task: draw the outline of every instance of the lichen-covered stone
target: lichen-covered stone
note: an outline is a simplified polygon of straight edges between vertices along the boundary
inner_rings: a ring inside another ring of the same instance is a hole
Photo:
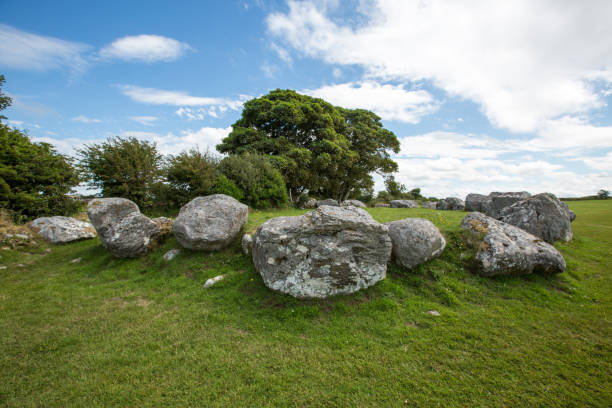
[[[401,220],[393,221],[386,224],[389,228],[389,233],[392,243],[392,255],[394,260],[400,265],[409,269],[440,255],[444,250],[446,242],[443,236],[437,227],[428,220],[420,218],[408,218]]]
[[[350,200],[346,200],[341,203],[341,206],[345,207],[348,206],[353,206],[361,208],[365,208],[367,207],[364,203],[359,200],[353,199],[348,199]]]
[[[30,226],[40,235],[48,241],[55,244],[72,242],[84,239],[94,238],[96,235],[96,231],[92,224],[69,217],[61,216],[54,216],[50,217],[44,217],[35,219]]]
[[[484,212],[486,211],[486,207],[491,198],[485,195],[473,193],[466,195],[465,204],[465,211],[475,211]]]
[[[438,202],[437,209],[442,210],[460,210],[460,211],[464,210],[465,206],[465,205],[464,201],[456,197],[448,197],[444,199],[443,199]]]
[[[249,255],[252,250],[253,243],[253,239],[252,235],[248,234],[244,234],[242,238],[241,245],[243,252],[245,255]]]
[[[421,206],[422,208],[437,209],[438,202],[436,201],[425,201],[421,203]]]
[[[393,208],[418,208],[418,204],[416,201],[410,200],[394,200],[390,201],[390,206]]]
[[[517,275],[530,274],[535,272],[548,273],[560,273],[565,270],[566,264],[561,254],[551,245],[539,238],[517,227],[494,219],[479,212],[472,212],[463,219],[461,227],[471,232],[469,242],[475,249],[475,260],[477,271],[481,276],[510,275]]]
[[[391,253],[391,243],[386,226],[377,222],[363,208],[323,206],[302,216],[273,218],[262,224],[254,234],[252,254],[254,263],[265,284],[273,290],[292,295],[297,298],[323,298],[340,294],[348,294],[370,286],[383,279],[386,275],[387,264]]]
[[[327,206],[338,206],[340,205],[337,200],[329,198],[327,199],[317,201],[316,205],[317,209],[318,207],[326,205]]]
[[[489,194],[490,200],[487,201],[483,212],[488,216],[497,219],[499,219],[501,211],[505,208],[510,206],[517,202],[525,199],[531,197],[530,193],[526,192],[509,192],[501,193],[497,192],[493,192]]]

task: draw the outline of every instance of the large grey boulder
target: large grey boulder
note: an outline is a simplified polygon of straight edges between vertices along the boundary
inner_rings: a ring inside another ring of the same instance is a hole
[[[494,219],[479,212],[472,212],[463,219],[461,227],[471,232],[469,242],[476,250],[475,261],[478,273],[483,276],[508,275],[517,275],[530,274],[535,272],[548,273],[560,273],[565,270],[566,264],[561,254],[551,245],[517,227]]]
[[[340,205],[337,200],[329,198],[327,199],[317,201],[316,206],[317,208],[324,205],[331,206],[338,206]]]
[[[114,256],[119,258],[136,257],[146,254],[160,241],[163,235],[161,227],[154,221],[140,213],[137,205],[128,199],[120,198],[100,198],[91,200],[88,205],[87,214],[98,234],[104,247]]]
[[[421,206],[422,208],[437,209],[438,202],[436,201],[425,201],[421,203]]]
[[[516,203],[509,207],[502,209],[500,213],[500,220],[504,222],[520,228],[532,234],[549,243],[553,243],[558,240],[568,242],[572,239],[571,218],[569,208],[555,196],[550,193],[541,193]]]
[[[564,201],[560,201],[560,203],[568,213],[569,215],[570,222],[572,222],[576,219],[576,215],[574,211],[570,210],[568,206]]]
[[[410,200],[394,200],[390,201],[390,206],[393,208],[418,208],[418,204],[416,201]]]
[[[222,194],[216,194],[203,197],[198,197],[183,206],[173,224],[173,233],[181,246],[188,249],[212,251],[226,247],[233,241],[248,219],[248,207],[232,197]]]
[[[349,206],[353,206],[361,208],[365,208],[367,207],[366,204],[365,204],[359,200],[354,199],[350,199],[342,202],[340,205],[344,207]]]
[[[420,218],[406,218],[406,219],[390,222],[386,224],[389,228],[389,233],[392,243],[392,256],[399,265],[409,269],[427,261],[441,254],[444,250],[446,242],[440,231],[433,223],[428,220]]]
[[[526,192],[509,192],[501,193],[497,192],[493,192],[489,194],[490,200],[486,204],[484,209],[484,213],[490,217],[497,219],[499,219],[501,211],[505,208],[510,206],[517,202],[525,199],[531,197],[530,193]]]
[[[448,197],[444,199],[443,199],[438,202],[437,209],[442,210],[464,210],[465,206],[465,205],[464,201],[458,198],[454,197]]]
[[[253,261],[264,282],[270,289],[291,295],[297,298],[323,298],[340,294],[348,294],[370,286],[385,278],[392,247],[387,226],[376,222],[363,208],[322,206],[317,209],[301,216],[273,218],[262,224],[254,234],[252,251]]]
[[[60,216],[54,216],[50,217],[44,217],[35,219],[30,226],[40,235],[48,241],[55,244],[72,242],[84,239],[95,238],[96,232],[94,228],[90,223],[78,220],[70,217]]]
[[[474,211],[485,212],[487,204],[490,200],[490,197],[481,194],[471,193],[466,196],[465,203],[465,211]]]

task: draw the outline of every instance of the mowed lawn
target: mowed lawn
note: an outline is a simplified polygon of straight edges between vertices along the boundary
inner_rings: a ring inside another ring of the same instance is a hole
[[[178,406],[207,407],[393,407],[416,406],[523,407],[607,407],[612,406],[612,200],[569,202],[577,216],[572,243],[556,245],[566,259],[568,270],[561,275],[481,278],[461,266],[468,253],[460,238],[459,224],[465,212],[418,209],[369,209],[374,217],[382,222],[409,217],[428,217],[444,232],[448,243],[444,255],[411,271],[391,266],[386,279],[366,291],[325,300],[301,301],[268,290],[237,242],[229,249],[211,254],[184,251],[169,263],[161,255],[178,245],[173,238],[148,256],[133,260],[115,260],[94,240],[53,247],[48,255],[45,245],[21,251],[0,251],[0,264],[9,267],[0,271],[0,407]],[[246,229],[249,233],[266,219],[282,215],[298,215],[304,210],[252,211]],[[228,278],[205,290],[204,280],[223,273]],[[441,316],[426,313],[435,309]]]

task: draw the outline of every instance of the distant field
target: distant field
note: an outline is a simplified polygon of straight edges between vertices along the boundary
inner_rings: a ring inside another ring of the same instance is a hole
[[[115,260],[94,240],[55,247],[45,256],[45,244],[25,252],[0,251],[0,264],[9,267],[0,271],[0,406],[13,407],[121,406],[270,407],[480,406],[485,407],[604,407],[612,404],[612,200],[569,202],[576,215],[573,243],[556,245],[567,261],[567,272],[557,276],[532,276],[489,279],[478,277],[461,267],[462,244],[458,236],[463,212],[416,209],[369,209],[379,222],[417,216],[430,219],[447,235],[447,249],[441,258],[409,271],[391,265],[387,279],[357,294],[318,301],[300,301],[267,290],[249,259],[240,252],[238,242],[229,249],[211,254],[185,251],[169,263],[161,255],[178,245],[172,238],[152,254],[136,260]],[[299,209],[272,212],[252,211],[246,229],[250,232],[269,217],[303,214]],[[206,279],[224,273],[229,277],[208,290],[201,287]],[[439,311],[439,318],[426,313],[431,310]],[[69,262],[80,256],[81,263]]]

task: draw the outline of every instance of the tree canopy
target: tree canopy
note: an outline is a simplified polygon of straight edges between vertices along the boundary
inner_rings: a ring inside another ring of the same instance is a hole
[[[397,165],[390,157],[389,152],[399,152],[399,142],[394,134],[383,127],[378,116],[369,111],[358,109],[353,110],[336,107],[322,99],[300,94],[292,90],[277,89],[264,96],[246,102],[240,119],[233,124],[233,131],[216,147],[219,152],[232,154],[255,153],[267,155],[283,175],[290,198],[295,201],[301,193],[307,192],[311,194],[344,200],[355,190],[369,188],[373,185],[372,172],[386,174],[397,170]]]
[[[4,75],[0,75],[0,111],[4,110],[12,104],[12,98],[11,98],[3,93],[1,88],[5,81],[5,79]],[[2,119],[8,119],[4,116],[0,114],[0,123]]]

